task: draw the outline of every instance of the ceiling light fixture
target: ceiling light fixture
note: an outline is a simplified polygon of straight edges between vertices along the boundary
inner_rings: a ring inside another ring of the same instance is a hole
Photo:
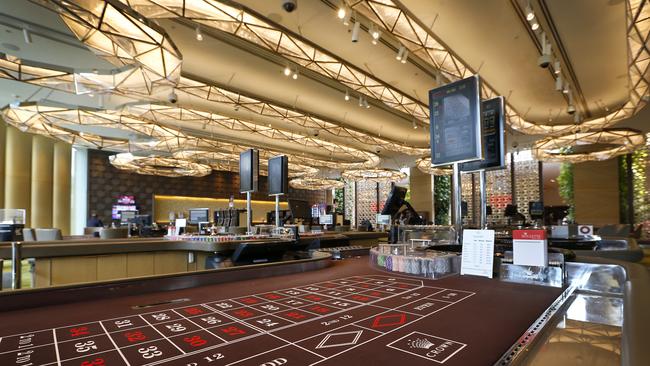
[[[300,178],[289,181],[289,185],[293,188],[297,189],[312,190],[327,190],[335,188],[344,188],[345,183],[341,181],[331,179],[313,178],[308,178]]]
[[[361,23],[357,20],[355,20],[355,22],[353,26],[351,37],[351,41],[354,43],[358,42]]]
[[[529,21],[533,20],[535,17],[535,15],[530,4],[531,3],[528,3],[525,9],[525,11],[526,19]]]
[[[298,78],[298,70],[296,69],[295,68],[292,75],[292,79],[295,80]]]
[[[431,164],[431,157],[427,157],[416,160],[416,167],[422,172],[426,174],[435,175],[452,175],[453,170],[450,166],[440,167],[433,167]]]
[[[379,40],[381,36],[381,32],[378,27],[374,24],[373,23],[369,29],[369,32],[372,38],[372,43],[373,45],[377,45]]]
[[[417,129],[418,128],[417,124],[415,120],[413,120],[412,125],[413,129]]]
[[[200,25],[197,25],[196,30],[195,28],[195,32],[196,40],[199,41],[203,41],[204,38],[201,30]]]
[[[401,44],[396,55],[396,60],[400,61],[403,57],[404,54],[406,50],[404,46],[402,45]]]
[[[351,17],[352,17],[354,12],[350,10],[349,11],[348,10],[342,20],[344,26],[349,26]]]
[[[403,65],[404,64],[406,63],[408,58],[409,52],[410,51],[406,50],[403,53],[403,54],[400,61]]]
[[[394,170],[377,168],[369,169],[350,170],[346,171],[341,174],[342,178],[347,181],[365,181],[382,183],[385,182],[398,182],[406,178],[407,174],[398,170]]]
[[[361,96],[359,96],[358,106],[361,107],[365,106],[364,105],[363,101],[363,97]]]
[[[285,66],[284,71],[283,69],[283,74],[286,76],[290,76],[292,72],[291,68],[289,66]]]
[[[538,22],[533,20],[531,23],[531,28],[533,31],[537,31],[535,30],[539,29],[539,24]]]
[[[32,43],[32,37],[30,32],[27,28],[23,28],[23,34],[25,42],[25,43],[30,44]]]
[[[346,17],[347,13],[347,9],[343,6],[338,9],[337,14],[338,18],[342,20]]]
[[[538,160],[545,161],[568,162],[577,163],[586,161],[603,160],[609,159],[616,156],[634,152],[636,149],[644,146],[646,142],[643,134],[636,130],[628,129],[604,129],[600,131],[590,132],[579,132],[557,137],[549,137],[535,142],[532,149],[534,155]],[[579,145],[581,146],[592,145],[601,145],[600,149],[596,151],[584,152],[575,152],[571,149]]]
[[[555,84],[555,90],[558,91],[562,92],[564,88],[564,83],[563,78],[561,74],[559,74],[556,79]]]
[[[556,60],[554,64],[554,72],[557,76],[558,75],[561,73],[561,64],[559,60]]]
[[[347,88],[345,94],[344,99],[345,101],[349,101],[350,99],[349,89],[348,91]]]

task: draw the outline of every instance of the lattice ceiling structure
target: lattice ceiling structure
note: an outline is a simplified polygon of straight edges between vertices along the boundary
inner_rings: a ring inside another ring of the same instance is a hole
[[[422,172],[427,174],[436,175],[449,175],[453,173],[453,169],[450,167],[447,168],[443,167],[433,167],[431,164],[431,157],[424,157],[426,158],[421,158],[416,161],[416,167]]]
[[[648,45],[650,38],[650,4],[643,0],[626,0],[626,12],[628,25],[627,38],[629,53],[629,65],[630,93],[629,100],[619,109],[603,117],[586,120],[578,124],[549,125],[526,120],[506,103],[507,121],[513,129],[526,134],[560,135],[564,134],[605,128],[634,115],[646,105],[650,82],[650,49]],[[398,39],[411,52],[441,72],[443,76],[452,81],[467,77],[474,73],[468,65],[450,50],[446,49],[430,28],[425,26],[412,14],[395,1],[389,0],[360,0],[351,2],[351,7],[368,18]],[[487,99],[495,97],[499,94],[483,79],[482,88],[483,97]]]
[[[314,190],[323,190],[343,188],[345,183],[341,181],[331,179],[319,178],[313,178],[307,177],[305,178],[301,178],[293,179],[289,181],[289,185],[293,188],[297,189]]]
[[[543,161],[569,162],[576,163],[587,161],[606,160],[619,155],[630,153],[646,144],[645,136],[638,131],[630,129],[606,129],[599,131],[582,132],[558,137],[551,137],[537,141],[533,146],[533,152],[536,158]],[[596,151],[580,152],[576,152],[572,149],[583,147],[587,147],[592,144]]]
[[[352,139],[365,144],[377,146],[390,151],[395,151],[416,156],[420,156],[428,152],[429,148],[418,148],[372,136],[341,125],[337,123],[316,117],[307,113],[287,108],[220,87],[210,85],[184,77],[182,77],[177,89],[197,97],[216,102],[243,108],[257,114],[268,117],[281,119],[303,128],[322,130],[340,137]]]
[[[148,95],[156,86],[176,86],[180,77],[182,56],[170,38],[163,29],[142,16],[118,0],[95,0],[73,1],[47,0],[31,0],[57,12],[76,37],[100,57],[119,67],[127,67],[135,69],[127,79],[135,85],[144,86]]]
[[[411,98],[406,94],[390,86],[370,73],[365,72],[286,29],[263,18],[254,12],[240,5],[235,5],[228,1],[208,0],[180,1],[154,0],[122,0],[138,12],[149,18],[171,18],[182,17],[231,34],[281,56],[303,67],[339,82],[352,90],[378,100],[390,107],[407,114],[420,121],[428,123],[428,109],[426,105]]]
[[[172,177],[188,176],[197,177],[203,177],[209,175],[212,171],[211,167],[207,165],[173,158],[169,158],[154,156],[135,156],[130,153],[122,153],[109,156],[109,160],[112,165],[119,169],[145,175],[150,175]]]
[[[349,170],[342,173],[342,178],[347,181],[366,181],[382,183],[385,182],[398,182],[403,180],[407,178],[407,174],[398,170],[382,169],[375,168],[373,169]]]

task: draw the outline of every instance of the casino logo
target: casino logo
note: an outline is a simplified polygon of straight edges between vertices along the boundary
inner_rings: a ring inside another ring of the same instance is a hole
[[[466,344],[418,332],[413,332],[392,342],[386,346],[415,356],[439,363],[444,363],[464,348]]]

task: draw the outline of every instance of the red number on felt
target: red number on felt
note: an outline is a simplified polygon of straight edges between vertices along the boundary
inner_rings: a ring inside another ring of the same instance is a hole
[[[355,295],[351,297],[352,299],[360,301],[366,301],[370,300],[369,298],[364,296]]]
[[[130,342],[134,342],[143,341],[147,339],[147,338],[142,332],[138,331],[134,332],[128,332],[123,335],[127,338],[127,340]]]
[[[318,296],[314,295],[309,295],[304,297],[309,300],[318,301],[322,300],[322,298]]]
[[[330,309],[325,307],[318,306],[314,306],[309,309],[318,313],[326,313],[330,312]]]
[[[242,299],[242,302],[246,304],[254,304],[258,302],[258,300],[253,298],[244,298],[246,299]]]
[[[263,296],[266,298],[272,300],[280,299],[281,297],[281,296],[273,294],[268,294]]]
[[[72,337],[76,337],[89,334],[88,328],[86,327],[76,327],[78,328],[74,328],[70,329],[70,333]]]
[[[285,314],[286,316],[295,319],[300,319],[305,318],[305,315],[301,314],[297,312],[290,312]]]
[[[249,317],[255,315],[251,312],[243,309],[241,310],[235,311],[234,314],[238,316],[245,317]]]
[[[79,365],[82,366],[101,366],[105,365],[105,362],[103,358],[96,358],[95,360],[91,361],[84,361]]]
[[[231,327],[223,328],[222,327],[221,331],[229,335],[242,335],[247,333],[245,331],[234,326],[229,326]]]
[[[189,337],[183,338],[183,341],[189,344],[193,347],[198,347],[203,346],[208,343],[207,342],[207,341],[203,339],[199,336],[191,336],[193,337]]]
[[[202,310],[198,308],[193,307],[191,308],[184,309],[185,312],[190,315],[199,315],[204,313],[203,310]]]

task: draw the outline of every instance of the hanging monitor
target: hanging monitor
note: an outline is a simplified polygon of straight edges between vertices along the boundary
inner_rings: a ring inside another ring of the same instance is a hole
[[[258,192],[259,176],[259,155],[257,150],[250,149],[240,153],[240,164],[239,168],[240,180],[240,193],[253,192]]]
[[[483,124],[482,135],[482,139],[484,151],[484,159],[476,161],[464,163],[460,167],[462,171],[493,170],[505,168],[505,127],[504,98],[500,96],[482,102],[482,120]]]
[[[431,163],[435,166],[479,160],[483,158],[481,136],[481,124],[480,81],[479,76],[476,75],[454,82],[429,91],[430,117]]]
[[[282,155],[271,158],[268,161],[268,173],[269,195],[277,195],[288,194],[288,160],[287,156]]]

